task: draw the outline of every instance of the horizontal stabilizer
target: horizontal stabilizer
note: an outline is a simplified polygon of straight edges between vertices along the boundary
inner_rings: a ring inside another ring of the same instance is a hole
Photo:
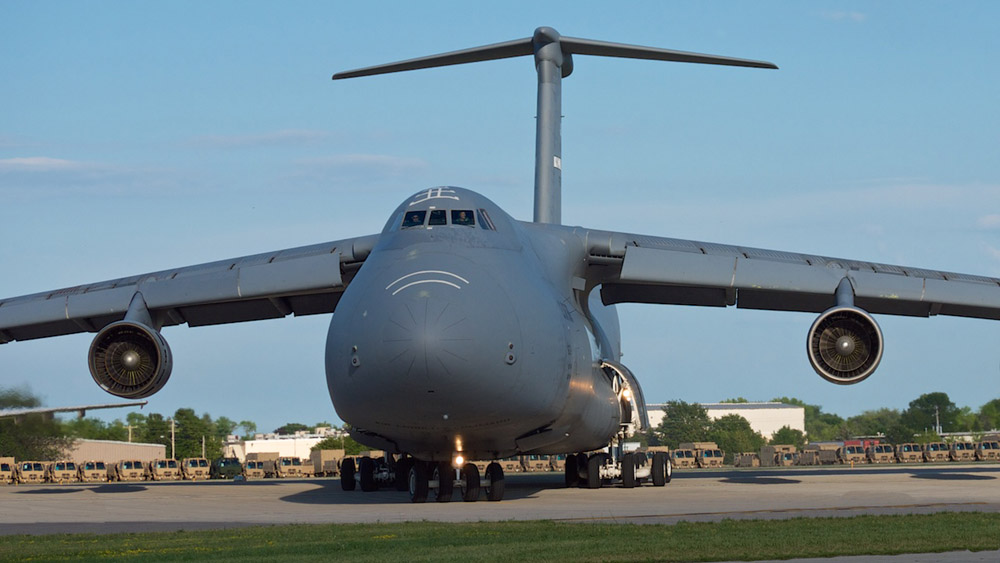
[[[774,69],[779,68],[771,62],[742,59],[708,54],[704,54],[608,42],[562,36],[560,42],[563,52],[573,54],[652,60],[707,64]]]
[[[334,80],[437,67],[508,58],[533,54],[532,37],[516,40],[429,56],[336,73],[332,76]]]

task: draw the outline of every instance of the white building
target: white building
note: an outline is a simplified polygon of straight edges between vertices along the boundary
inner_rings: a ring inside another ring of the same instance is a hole
[[[237,458],[242,462],[246,460],[247,454],[256,453],[276,453],[282,457],[296,457],[306,459],[310,458],[311,448],[324,439],[342,434],[327,427],[317,427],[314,433],[300,431],[292,435],[264,434],[256,434],[253,440],[240,440],[233,435],[224,446],[224,456]]]
[[[727,415],[736,414],[746,419],[753,430],[759,432],[764,438],[769,439],[776,431],[785,426],[805,433],[804,408],[799,406],[770,402],[756,402],[752,403],[699,403],[707,412],[709,419],[715,420]],[[656,428],[664,418],[664,408],[667,404],[646,404],[651,427]]]

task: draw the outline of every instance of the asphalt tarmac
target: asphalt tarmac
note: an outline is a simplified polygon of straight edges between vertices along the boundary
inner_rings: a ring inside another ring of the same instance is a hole
[[[0,486],[0,534],[97,533],[217,529],[267,524],[396,522],[407,521],[490,521],[542,519],[573,522],[674,523],[681,521],[718,521],[726,518],[750,519],[969,511],[1000,512],[1000,464],[975,465],[839,467],[709,471],[699,470],[675,471],[673,481],[664,487],[644,486],[630,490],[615,486],[594,490],[564,488],[562,474],[508,474],[504,501],[462,502],[456,490],[455,502],[411,504],[408,494],[392,490],[343,492],[338,479],[180,482]]]

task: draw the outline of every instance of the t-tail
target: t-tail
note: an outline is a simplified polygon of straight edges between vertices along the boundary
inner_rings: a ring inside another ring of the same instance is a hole
[[[773,63],[720,56],[560,36],[557,31],[549,27],[536,28],[532,37],[337,73],[332,78],[341,79],[523,56],[534,55],[538,81],[535,172],[534,223],[561,224],[561,79],[570,75],[573,69],[572,54],[706,64],[776,69]]]

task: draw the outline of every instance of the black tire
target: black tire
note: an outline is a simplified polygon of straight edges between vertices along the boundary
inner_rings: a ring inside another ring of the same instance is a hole
[[[600,473],[600,468],[603,464],[604,458],[602,454],[594,454],[588,457],[586,483],[586,488],[591,489],[596,489],[600,488],[602,483]]]
[[[438,482],[438,487],[436,491],[436,502],[449,502],[452,500],[454,485],[454,471],[449,462],[439,462],[435,463],[434,476]]]
[[[428,468],[426,463],[418,460],[414,460],[408,474],[408,486],[412,503],[421,503],[426,502],[428,494]]]
[[[505,485],[504,471],[498,463],[494,462],[487,465],[486,473],[489,483],[486,488],[486,498],[490,501],[501,501],[504,495]]]
[[[652,462],[651,473],[653,485],[657,487],[665,486],[666,482],[666,475],[665,454],[662,452],[654,452]]]
[[[473,463],[467,463],[463,468],[461,472],[461,476],[464,487],[463,494],[463,501],[468,502],[473,502],[478,500],[480,492],[480,476],[478,468]]]
[[[635,456],[633,453],[627,453],[622,456],[621,463],[621,468],[622,484],[624,488],[634,488],[636,485],[635,469],[636,471]]]
[[[577,462],[577,457],[574,455],[567,455],[565,462],[564,473],[565,471],[565,483],[566,487],[575,487],[579,486],[580,480],[578,473]]]
[[[413,464],[413,457],[405,456],[395,463],[394,476],[394,484],[397,491],[404,492],[409,491],[409,471]]]
[[[580,487],[585,487],[587,483],[588,463],[589,458],[588,458],[587,454],[581,453],[576,454],[576,463],[578,479],[578,483]]]
[[[358,472],[361,490],[365,492],[371,492],[377,490],[378,487],[374,477],[375,468],[375,464],[372,458],[366,456],[359,459]]]
[[[356,483],[355,478],[355,463],[353,458],[345,458],[341,465],[341,480],[342,490],[347,491],[354,491]]]

